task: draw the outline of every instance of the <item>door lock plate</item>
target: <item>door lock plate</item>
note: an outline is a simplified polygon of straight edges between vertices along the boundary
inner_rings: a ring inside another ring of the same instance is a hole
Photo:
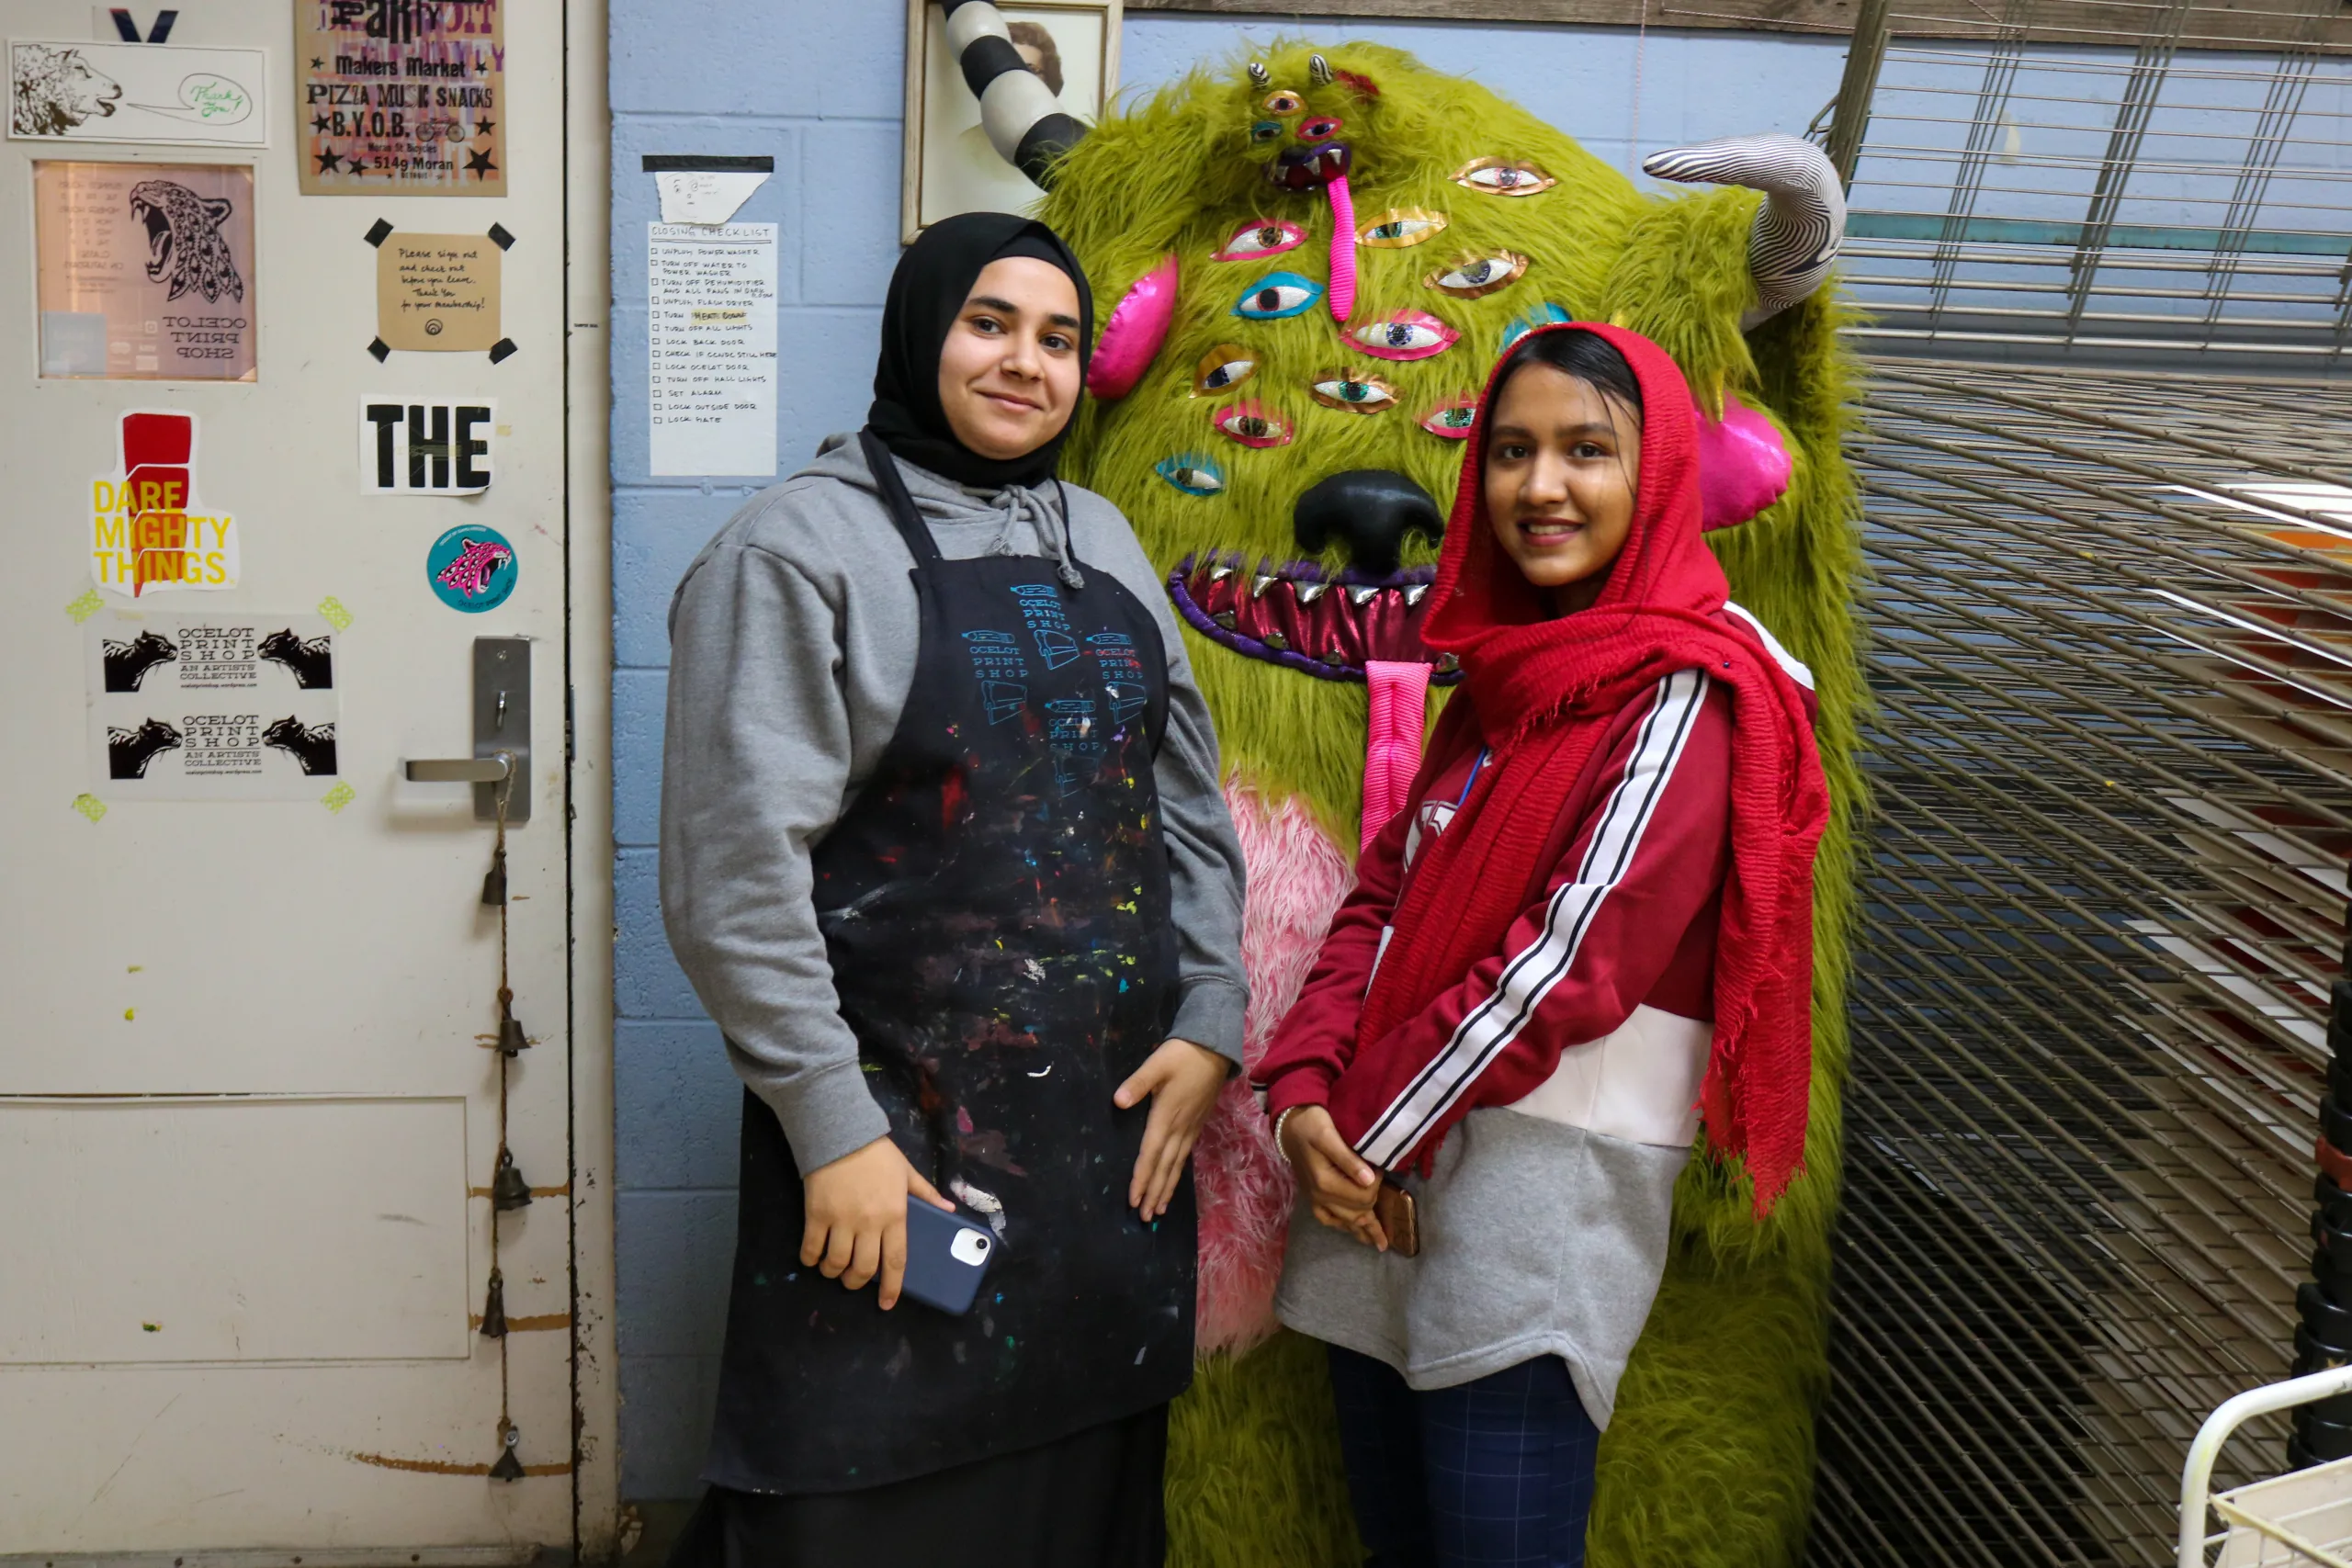
[[[531,809],[531,640],[525,637],[477,637],[473,648],[473,748],[476,758],[495,758],[503,752],[511,761],[511,773],[503,783],[478,783],[474,784],[476,817],[481,821],[497,820],[499,790],[506,791],[505,820],[510,827],[528,822]]]

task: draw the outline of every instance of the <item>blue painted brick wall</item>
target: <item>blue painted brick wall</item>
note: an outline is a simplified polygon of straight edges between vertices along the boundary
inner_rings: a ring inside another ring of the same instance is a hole
[[[624,1496],[647,1501],[691,1495],[707,1428],[732,1237],[738,1086],[662,935],[655,883],[668,598],[685,564],[757,484],[651,478],[647,471],[646,224],[659,216],[653,178],[640,171],[644,152],[773,154],[777,170],[738,216],[780,225],[778,454],[783,473],[805,461],[822,434],[857,425],[867,400],[881,298],[898,252],[903,13],[898,5],[727,0],[612,0],[610,89],[613,112],[615,774],[618,1314]],[[1414,51],[1433,66],[1478,77],[1552,118],[1609,161],[1625,162],[1638,88],[1642,151],[1736,131],[1801,128],[1836,91],[1842,40],[1437,24],[1250,24],[1197,16],[1130,19],[1123,37],[1123,80],[1131,88],[1169,81],[1197,61],[1295,30],[1328,39],[1368,38]]]

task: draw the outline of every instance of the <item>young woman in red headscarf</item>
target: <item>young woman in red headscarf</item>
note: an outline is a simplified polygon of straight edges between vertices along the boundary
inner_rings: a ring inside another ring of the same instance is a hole
[[[1804,1146],[1810,1068],[1812,867],[1829,805],[1814,740],[1809,673],[1736,604],[1701,533],[1693,399],[1668,355],[1634,333],[1579,323],[1521,338],[1497,366],[1469,443],[1424,637],[1461,660],[1465,679],[1438,724],[1408,807],[1370,845],[1305,989],[1258,1073],[1300,1190],[1277,1307],[1285,1324],[1329,1342],[1342,1444],[1360,1529],[1377,1568],[1580,1563],[1598,1438],[1664,1269],[1673,1187],[1703,1118],[1713,1153],[1742,1162],[1762,1213],[1795,1174]]]

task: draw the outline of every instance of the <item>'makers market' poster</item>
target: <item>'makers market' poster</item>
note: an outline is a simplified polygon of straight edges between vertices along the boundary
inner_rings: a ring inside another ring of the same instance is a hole
[[[502,0],[297,0],[297,104],[302,152],[300,189],[304,195],[506,195]]]

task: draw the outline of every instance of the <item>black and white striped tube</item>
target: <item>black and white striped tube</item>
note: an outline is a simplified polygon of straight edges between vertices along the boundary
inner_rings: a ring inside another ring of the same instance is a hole
[[[1085,125],[1061,110],[1051,90],[1021,57],[997,8],[984,0],[944,0],[948,44],[969,87],[980,104],[982,124],[996,152],[1041,186],[1052,162],[1075,146],[1086,132]]]
[[[1655,177],[1679,182],[1733,185],[1762,191],[1768,196],[1750,230],[1748,254],[1758,304],[1742,317],[1744,331],[1810,296],[1826,280],[1839,253],[1845,220],[1844,192],[1833,164],[1815,145],[1794,136],[1775,133],[1720,139],[1657,153],[1644,161],[1644,170]]]

